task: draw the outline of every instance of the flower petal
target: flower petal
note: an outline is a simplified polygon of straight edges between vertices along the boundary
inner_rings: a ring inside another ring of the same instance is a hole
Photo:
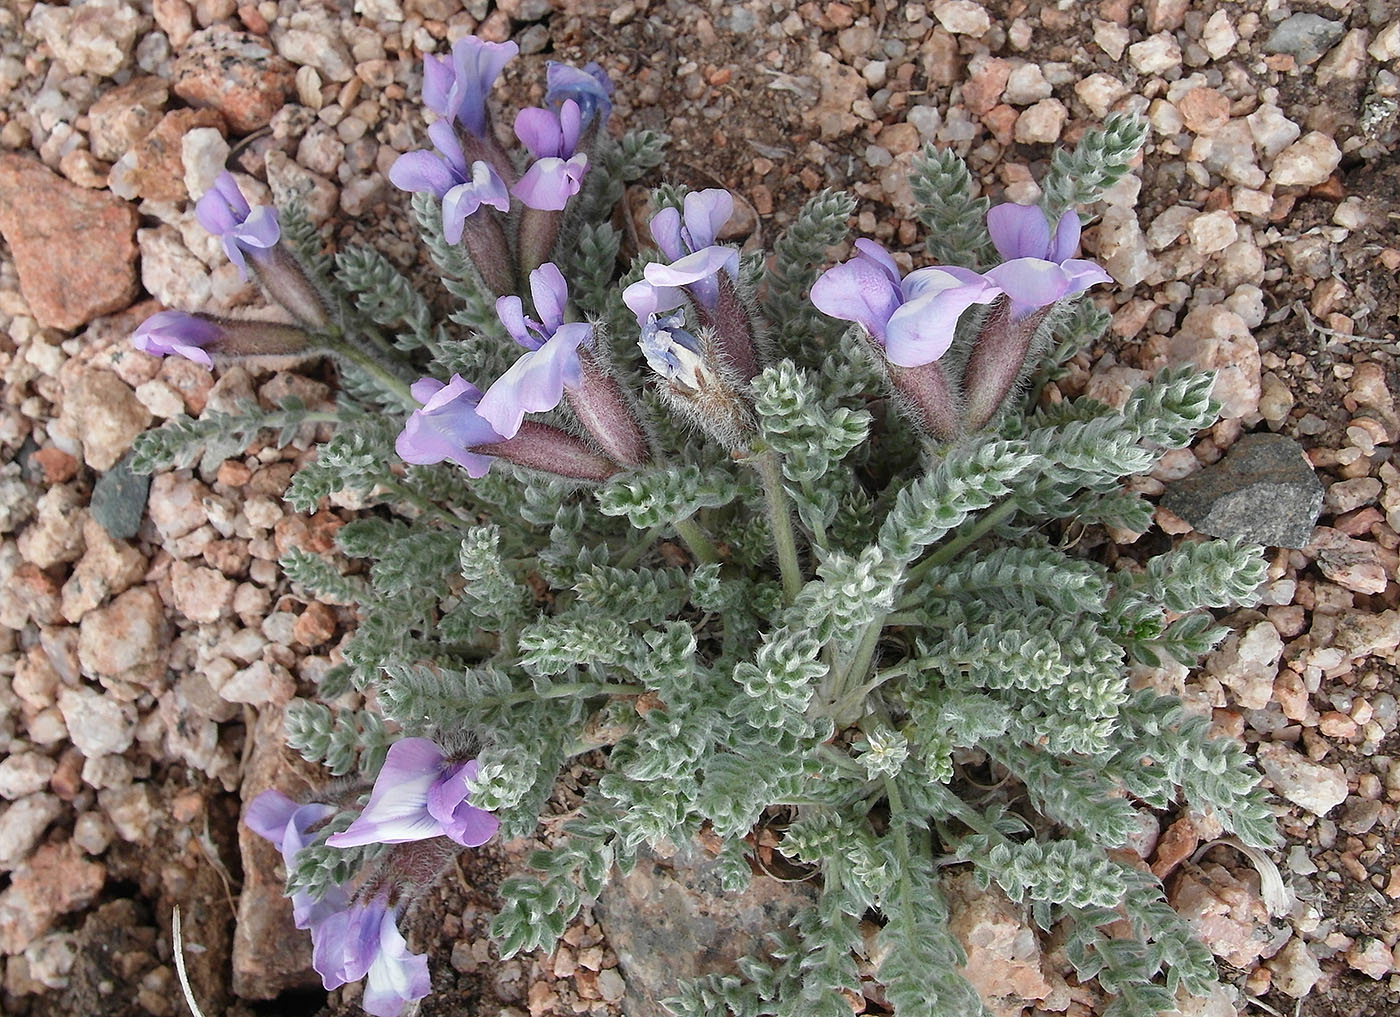
[[[440,775],[443,764],[442,753],[431,740],[424,738],[404,738],[390,747],[367,804],[357,819],[344,831],[327,838],[327,844],[334,847],[348,847],[373,843],[393,844],[419,840],[441,835],[441,825],[430,816],[427,807],[427,792]]]
[[[974,281],[965,281],[947,270],[928,269],[920,271],[941,274],[944,278],[938,281],[931,274],[915,285],[920,292],[899,307],[890,318],[885,342],[886,356],[891,363],[903,367],[917,367],[936,361],[946,353],[953,340],[960,317],[971,305],[992,303],[1001,293],[973,272]]]
[[[390,182],[399,189],[411,193],[428,192],[441,199],[457,182],[441,157],[434,153],[421,150],[402,154],[395,160],[388,174]]]
[[[520,345],[529,350],[537,349],[541,344],[528,328],[529,321],[524,314],[523,300],[518,296],[512,294],[499,297],[496,302],[496,314],[509,335]]]
[[[1049,246],[1048,259],[1061,264],[1076,252],[1080,239],[1081,225],[1078,213],[1073,209],[1069,209],[1061,216]]]
[[[644,279],[657,287],[684,287],[706,308],[713,309],[718,299],[718,284],[714,277],[721,270],[725,271],[733,278],[738,278],[739,252],[731,247],[711,246],[687,255],[670,265],[655,263],[648,264],[644,270]],[[658,310],[670,309],[658,306]]]
[[[565,157],[562,148],[563,136],[558,115],[552,111],[535,107],[526,107],[518,112],[514,122],[514,133],[536,159]]]
[[[812,286],[809,299],[816,308],[831,317],[856,323],[878,342],[885,342],[886,328],[891,316],[900,305],[901,295],[897,282],[891,279],[885,268],[875,258],[858,256],[823,273]]]
[[[529,281],[535,310],[545,333],[553,334],[563,323],[569,293],[567,284],[557,266],[547,261],[529,274]]]
[[[398,929],[395,911],[386,911],[380,920],[373,959],[369,966],[361,1006],[374,1017],[398,1017],[406,1003],[427,996],[431,990],[427,958],[408,951],[406,941]]]
[[[994,245],[1003,258],[1007,260],[1025,258],[1044,259],[1048,253],[1050,245],[1050,230],[1044,214],[1038,206],[1008,202],[992,207],[987,214],[988,230]]]
[[[734,204],[733,195],[728,191],[719,187],[686,194],[684,201],[684,217],[691,251],[697,251],[714,245],[720,231],[732,216]]]
[[[876,263],[897,287],[901,283],[900,270],[892,257],[884,247],[874,241],[864,238],[855,241],[855,246],[858,256],[862,256]]]
[[[658,211],[650,220],[649,227],[652,238],[657,247],[668,260],[674,262],[684,256],[686,252],[682,240],[680,211],[669,206]]]
[[[579,385],[581,371],[577,350],[579,345],[591,335],[591,327],[585,323],[571,323],[563,326],[537,350],[525,353],[491,386],[480,401],[477,413],[505,438],[512,438],[518,432],[525,413],[549,411],[559,405],[566,387]]]
[[[1013,319],[1022,317],[1030,311],[1053,303],[1070,292],[1071,279],[1069,273],[1053,262],[1039,258],[1025,257],[1005,262],[987,271],[985,275],[1011,298]]]
[[[248,828],[281,850],[287,826],[300,805],[280,791],[273,789],[262,792],[248,805],[243,821]]]
[[[578,193],[587,163],[587,157],[580,153],[566,161],[560,158],[542,158],[533,163],[512,189],[512,193],[528,207],[537,210],[558,211],[566,207],[569,198]]]

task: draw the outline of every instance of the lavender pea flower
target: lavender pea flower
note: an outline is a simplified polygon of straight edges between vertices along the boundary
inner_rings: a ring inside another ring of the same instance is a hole
[[[377,1017],[398,1017],[407,1003],[428,996],[431,986],[426,956],[411,953],[397,926],[397,908],[388,907],[385,896],[370,901],[357,903],[328,917],[313,928],[313,965],[320,975],[327,991],[361,978],[367,979],[361,1003],[366,1012]]]
[[[212,358],[205,348],[219,341],[224,336],[224,330],[214,321],[180,311],[168,310],[149,316],[132,334],[133,345],[139,351],[157,356],[177,355],[208,368],[213,366]]]
[[[497,314],[513,339],[528,351],[494,383],[481,399],[477,412],[507,439],[519,434],[525,413],[553,410],[566,397],[577,418],[604,451],[616,461],[629,466],[640,465],[650,458],[644,431],[616,380],[598,366],[590,351],[594,331],[589,323],[564,321],[568,297],[568,287],[559,269],[550,262],[530,273],[530,286],[539,321],[525,316],[521,298],[511,295],[497,300]]]
[[[271,842],[281,853],[288,871],[294,866],[297,853],[313,839],[309,834],[310,828],[333,815],[337,809],[324,803],[299,804],[279,791],[269,790],[261,793],[249,805],[243,820],[249,829]],[[303,929],[313,927],[348,906],[350,900],[343,887],[332,887],[319,901],[304,891],[293,893],[291,897],[296,928]]]
[[[1040,328],[1055,302],[1099,282],[1111,281],[1111,277],[1094,262],[1072,258],[1079,241],[1080,227],[1077,212],[1067,210],[1052,231],[1040,207],[1005,203],[988,210],[988,229],[996,249],[1007,260],[984,273],[1005,295],[981,327],[964,370],[965,412],[970,427],[981,427],[991,421],[1023,373]]]
[[[581,69],[553,61],[547,63],[545,104],[553,108],[559,108],[565,100],[575,100],[581,112],[584,129],[588,128],[596,117],[599,128],[604,127],[612,109],[611,96],[615,86],[597,62],[590,62]]]
[[[265,259],[281,238],[276,210],[267,205],[252,209],[230,172],[224,171],[217,178],[212,189],[201,197],[196,204],[196,218],[206,230],[220,239],[226,254],[239,270],[242,279],[247,280],[249,272],[244,254],[257,260]]]
[[[250,207],[230,172],[225,171],[218,176],[212,189],[196,202],[196,217],[203,227],[221,240],[225,252],[246,281],[250,263],[263,289],[304,324],[321,330],[330,324],[326,300],[293,257],[279,244],[280,230],[275,209],[268,206]]]
[[[530,273],[530,288],[540,321],[526,317],[520,296],[508,295],[497,299],[497,314],[511,337],[528,351],[493,384],[482,398],[478,411],[502,436],[512,437],[519,431],[524,414],[551,410],[559,404],[566,388],[577,388],[581,382],[580,345],[592,339],[592,326],[582,322],[565,323],[564,314],[567,298],[567,286],[558,268],[550,262]]]
[[[510,211],[510,197],[506,183],[488,161],[479,159],[469,165],[460,139],[448,120],[439,120],[428,128],[434,151],[419,150],[401,155],[390,168],[389,179],[397,188],[414,193],[431,193],[442,202],[444,239],[453,244],[464,241],[475,265],[488,285],[497,293],[509,292],[515,285],[515,277],[505,233],[496,216],[482,209],[486,205],[502,213]]]
[[[466,36],[454,43],[450,57],[429,55],[425,57],[423,95],[424,106],[438,115],[459,123],[475,137],[482,138],[488,135],[488,116],[486,100],[494,83],[506,65],[518,52],[518,45],[513,42],[500,43],[488,42],[474,36]]]
[[[739,253],[735,248],[717,245],[718,233],[733,213],[733,197],[724,189],[710,189],[686,194],[682,211],[665,207],[651,219],[650,230],[658,248],[672,263],[646,265],[642,279],[625,289],[622,298],[643,327],[650,317],[691,303],[701,324],[713,329],[715,353],[746,381],[758,374],[758,360],[755,345],[755,327],[748,310],[738,293]]]
[[[826,315],[859,324],[882,348],[889,363],[902,367],[917,367],[939,360],[950,347],[960,315],[974,304],[989,304],[999,296],[999,289],[982,276],[967,269],[950,266],[918,269],[902,280],[892,257],[878,244],[864,239],[856,241],[857,257],[826,271],[811,288],[811,302]]]
[[[480,846],[492,837],[500,824],[492,814],[470,805],[467,784],[477,773],[477,761],[450,763],[435,743],[426,738],[405,738],[391,745],[368,802],[360,816],[344,831],[326,839],[332,847],[349,847],[373,843],[394,844],[445,836],[466,847]]]
[[[988,230],[994,245],[1005,261],[984,274],[1011,299],[1011,316],[1013,321],[1022,319],[1037,309],[1084,290],[1096,283],[1112,281],[1111,276],[1094,262],[1073,258],[1079,243],[1080,229],[1078,214],[1072,209],[1063,213],[1053,232],[1039,206],[1002,203],[990,209],[987,218]]]
[[[449,459],[462,466],[473,479],[485,476],[491,466],[491,456],[470,451],[475,447],[497,443],[505,439],[476,411],[482,394],[475,386],[454,374],[448,385],[431,378],[421,379],[411,387],[413,397],[425,405],[411,414],[396,441],[396,451],[405,462],[416,464],[433,464]]]
[[[450,460],[463,467],[472,478],[482,477],[489,471],[493,458],[502,458],[515,464],[574,479],[599,483],[619,471],[617,463],[596,453],[578,438],[552,426],[526,421],[512,438],[504,438],[477,411],[483,393],[456,374],[448,385],[427,377],[412,385],[412,396],[425,404],[410,416],[395,445],[400,458],[415,464],[431,464]]]
[[[132,334],[133,345],[137,350],[156,356],[177,355],[208,368],[213,366],[212,354],[226,359],[259,356],[298,356],[313,352],[313,339],[300,327],[274,322],[248,321],[192,314],[179,311],[161,311],[147,318]]]
[[[582,114],[579,104],[572,99],[565,99],[557,111],[539,108],[520,109],[515,121],[515,134],[536,159],[511,191],[529,208],[541,211],[559,211],[565,207],[569,199],[579,191],[588,163],[587,155],[576,151],[582,128]]]

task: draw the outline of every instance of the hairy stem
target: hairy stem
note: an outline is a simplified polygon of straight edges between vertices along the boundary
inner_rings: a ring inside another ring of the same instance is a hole
[[[765,499],[783,586],[785,603],[791,606],[804,584],[798,560],[796,543],[787,496],[784,488],[781,467],[776,453],[767,450],[757,458],[757,467],[763,483]]]
[[[348,341],[334,339],[327,342],[327,348],[333,356],[348,361],[367,373],[387,394],[396,398],[411,410],[416,410],[420,404],[413,397],[408,384],[373,358]]]
[[[692,517],[673,522],[672,526],[687,546],[694,558],[703,564],[720,562],[720,555],[714,544],[699,525]]]

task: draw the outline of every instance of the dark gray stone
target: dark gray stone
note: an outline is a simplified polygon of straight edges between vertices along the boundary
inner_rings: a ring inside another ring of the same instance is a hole
[[[99,476],[94,486],[90,506],[92,515],[114,539],[129,539],[137,535],[144,513],[151,481],[149,476],[133,474],[129,465],[130,457],[129,453]]]
[[[627,983],[622,1007],[627,1017],[655,1017],[669,1012],[659,1002],[677,993],[680,980],[713,973],[737,974],[736,960],[747,955],[764,955],[764,937],[771,932],[791,929],[794,916],[816,898],[811,882],[787,882],[757,874],[743,892],[726,891],[721,882],[719,865],[706,851],[691,843],[664,860],[642,849],[633,871],[623,878],[615,872],[594,908],[595,915],[617,956]]]
[[[1267,52],[1293,55],[1300,65],[1307,65],[1321,58],[1346,33],[1343,23],[1331,21],[1313,13],[1296,13],[1285,19],[1275,28],[1263,46]]]
[[[1254,434],[1241,437],[1222,460],[1171,485],[1162,498],[1162,505],[1203,533],[1220,538],[1235,538],[1270,546],[1302,549],[1309,541],[1324,501],[1324,489],[1300,447],[1293,439],[1271,434]]]

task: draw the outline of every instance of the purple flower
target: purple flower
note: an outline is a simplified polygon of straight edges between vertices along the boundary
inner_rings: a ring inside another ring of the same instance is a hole
[[[423,94],[424,104],[432,111],[449,120],[459,122],[474,136],[483,137],[487,131],[486,99],[495,81],[505,66],[519,51],[515,42],[493,43],[468,35],[454,43],[451,58],[431,55],[425,57]]]
[[[1010,297],[1013,321],[1022,318],[1036,309],[1052,304],[1063,297],[1083,291],[1095,283],[1112,281],[1107,272],[1091,261],[1073,258],[1081,235],[1078,214],[1072,209],[1063,214],[1052,233],[1044,214],[1038,206],[1003,203],[990,209],[987,218],[988,229],[994,245],[1005,261],[984,274]]]
[[[701,376],[705,371],[699,340],[683,327],[685,323],[683,313],[676,312],[662,317],[652,313],[642,327],[639,344],[650,367],[663,378],[691,389],[702,388]]]
[[[986,278],[970,270],[951,266],[918,269],[901,281],[897,266],[884,247],[865,239],[856,241],[857,257],[826,271],[813,285],[810,297],[814,306],[831,317],[858,323],[883,348],[890,363],[902,367],[916,367],[939,360],[951,345],[959,317],[972,305],[992,303],[1002,292]]]
[[[514,340],[528,351],[495,382],[481,399],[477,413],[505,438],[514,437],[519,430],[525,413],[549,411],[560,403],[565,388],[577,388],[582,382],[582,368],[578,351],[580,345],[592,341],[592,326],[582,322],[565,323],[563,314],[568,298],[567,285],[558,268],[550,262],[530,273],[530,286],[539,321],[525,316],[521,299],[513,295],[503,296],[496,302],[498,316]]]
[[[565,64],[550,61],[547,65],[545,102],[549,107],[559,108],[567,99],[576,102],[581,112],[583,124],[586,128],[596,114],[599,118],[600,126],[605,125],[612,108],[610,97],[614,89],[613,83],[597,62],[590,62],[581,70]]]
[[[335,808],[324,803],[299,804],[278,790],[268,790],[258,795],[249,805],[244,818],[247,826],[279,849],[289,871],[294,865],[297,853],[313,839],[308,833],[310,828],[334,814]],[[343,887],[333,887],[318,901],[305,891],[294,892],[291,897],[296,928],[303,929],[312,927],[348,905],[349,899]]]
[[[496,831],[500,822],[490,813],[470,805],[467,783],[477,775],[477,761],[450,763],[431,739],[406,737],[390,747],[365,809],[347,830],[327,838],[327,844],[334,847],[348,847],[373,843],[396,844],[443,836],[470,848],[484,844]]]
[[[212,367],[212,358],[205,348],[221,339],[225,333],[218,324],[205,318],[179,311],[167,310],[148,317],[132,334],[133,345],[139,351],[158,356],[173,354],[183,357],[207,368]]]
[[[276,210],[266,205],[252,210],[238,187],[231,173],[225,171],[218,176],[212,189],[196,203],[196,218],[206,230],[219,238],[228,257],[238,268],[243,279],[248,279],[245,254],[257,259],[278,244],[280,233]]]
[[[484,477],[490,468],[492,457],[471,452],[473,447],[501,442],[504,438],[476,412],[482,393],[455,373],[447,386],[435,379],[425,378],[411,386],[413,397],[425,405],[411,414],[396,441],[396,451],[405,462],[416,464],[433,464],[449,459],[462,466],[472,478]]]
[[[444,239],[453,244],[460,242],[467,217],[473,214],[483,205],[490,205],[502,212],[509,212],[510,200],[506,184],[487,162],[478,160],[468,167],[461,143],[449,120],[439,120],[429,127],[428,133],[436,151],[419,150],[401,155],[390,168],[389,179],[398,188],[411,192],[429,192],[442,201]]]
[[[357,903],[328,917],[313,929],[313,965],[321,977],[327,991],[368,976],[361,1004],[366,1012],[377,1017],[398,1017],[406,1003],[427,996],[431,988],[426,956],[409,953],[404,937],[397,928],[397,909],[388,907],[384,897],[367,902]]]
[[[720,299],[719,272],[724,271],[733,281],[738,279],[739,255],[734,248],[714,245],[718,232],[733,213],[733,197],[722,188],[687,193],[684,202],[684,214],[670,207],[661,210],[650,220],[650,230],[658,248],[672,264],[652,263],[645,267],[642,279],[624,289],[623,300],[643,325],[652,315],[679,308],[688,296],[707,311],[715,311]]]
[[[567,98],[558,111],[539,108],[523,108],[517,115],[514,127],[517,136],[536,159],[512,189],[512,193],[530,208],[545,211],[558,211],[565,207],[569,198],[578,193],[588,165],[587,155],[575,151],[581,132],[582,116],[579,103]]]

